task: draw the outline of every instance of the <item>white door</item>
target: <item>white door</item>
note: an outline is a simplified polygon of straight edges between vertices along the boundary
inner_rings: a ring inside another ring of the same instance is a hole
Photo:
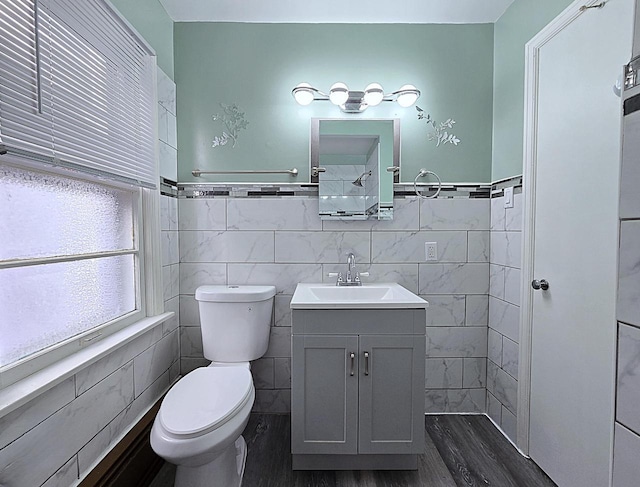
[[[522,329],[530,332],[531,356],[530,372],[529,455],[560,486],[609,486],[613,422],[615,362],[615,310],[618,228],[618,201],[621,122],[620,101],[611,88],[631,54],[633,0],[610,0],[604,7],[580,12],[576,4],[529,43],[537,45],[537,102],[532,102],[538,118],[532,125],[532,156],[524,165],[529,167],[528,186],[532,191],[529,228],[524,229],[531,245],[525,244],[525,259],[531,259],[527,278],[549,281],[549,290],[534,290],[526,283],[531,322]]]

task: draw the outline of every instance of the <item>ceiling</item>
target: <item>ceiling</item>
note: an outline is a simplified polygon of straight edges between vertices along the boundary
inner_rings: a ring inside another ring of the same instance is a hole
[[[514,0],[396,0],[392,2],[385,0],[159,0],[174,22],[243,22],[266,23],[463,23],[494,23]]]

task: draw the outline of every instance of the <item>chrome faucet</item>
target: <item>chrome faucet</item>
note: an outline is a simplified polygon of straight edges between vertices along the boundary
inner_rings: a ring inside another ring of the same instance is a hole
[[[367,276],[370,274],[366,272],[361,273],[356,270],[356,258],[353,252],[348,252],[347,255],[347,271],[344,281],[342,278],[341,274],[339,274],[338,279],[335,285],[342,286],[361,286],[362,284],[360,276]]]
[[[351,253],[351,252],[347,254],[347,268],[348,268],[346,276],[346,281],[351,283],[352,279],[352,271],[355,270],[356,264],[355,254]],[[356,270],[356,274],[357,276],[357,272]]]

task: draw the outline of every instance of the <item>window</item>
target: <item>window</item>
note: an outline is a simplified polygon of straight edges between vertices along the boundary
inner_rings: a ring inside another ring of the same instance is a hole
[[[0,367],[15,363],[54,345],[68,342],[75,337],[86,337],[91,330],[119,323],[126,324],[142,317],[140,289],[139,222],[140,192],[138,188],[122,188],[56,174],[4,165],[0,168],[0,334]],[[97,335],[91,333],[87,340],[72,340],[73,348],[78,349]]]
[[[148,265],[146,275],[142,232],[155,232],[153,213],[157,203],[157,173],[155,125],[155,57],[151,48],[131,28],[106,0],[0,0],[0,375],[1,388],[93,342],[146,316],[144,283],[149,283],[149,312],[159,312],[155,275],[159,266]],[[158,253],[148,237],[151,259]]]

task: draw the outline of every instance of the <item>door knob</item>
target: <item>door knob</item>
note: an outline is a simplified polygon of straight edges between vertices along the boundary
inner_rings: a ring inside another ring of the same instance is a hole
[[[541,280],[533,280],[531,284],[531,285],[534,290],[540,290],[538,289],[547,290],[549,289],[549,282],[543,279]]]

